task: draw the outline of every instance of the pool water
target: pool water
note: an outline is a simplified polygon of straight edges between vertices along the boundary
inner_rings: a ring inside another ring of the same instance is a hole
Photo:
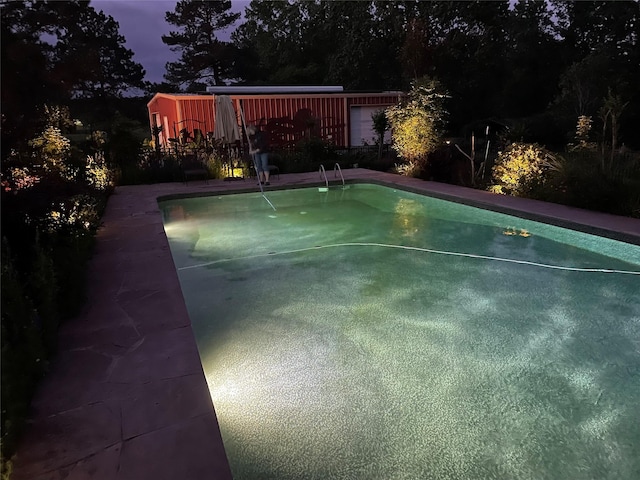
[[[314,188],[268,192],[273,208],[257,193],[161,201],[168,236],[234,479],[640,479],[640,247],[489,211],[375,185],[352,185],[323,193]]]

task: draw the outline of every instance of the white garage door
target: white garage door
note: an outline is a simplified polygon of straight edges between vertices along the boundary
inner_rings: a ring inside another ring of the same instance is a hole
[[[373,145],[377,139],[377,135],[373,128],[373,122],[371,117],[373,113],[384,108],[380,106],[351,106],[350,124],[350,146]],[[384,143],[390,143],[391,137],[390,131],[386,131],[384,139]]]

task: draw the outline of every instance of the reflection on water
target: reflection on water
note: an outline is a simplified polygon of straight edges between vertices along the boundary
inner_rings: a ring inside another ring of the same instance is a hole
[[[257,195],[203,198],[163,202],[167,232],[235,479],[361,478],[366,479],[421,478],[448,479],[615,479],[638,478],[640,441],[640,284],[639,275],[560,270],[494,260],[490,257],[569,267],[640,271],[640,248],[578,234],[532,222],[377,187],[357,187],[327,194],[311,189],[270,193],[276,213]],[[468,256],[439,255],[430,251],[460,252]],[[600,241],[608,256],[593,253]],[[619,249],[624,260],[612,256]]]

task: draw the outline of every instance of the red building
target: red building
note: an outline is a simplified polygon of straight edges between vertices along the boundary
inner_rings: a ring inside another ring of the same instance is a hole
[[[156,94],[148,104],[150,127],[161,126],[160,144],[167,147],[169,138],[179,138],[180,131],[184,129],[191,133],[198,129],[205,135],[214,132],[215,106],[215,94],[230,96],[237,115],[238,125],[242,127],[241,110],[247,124],[261,125],[269,134],[271,144],[275,147],[289,147],[309,135],[322,138],[339,147],[345,148],[373,143],[375,138],[371,117],[373,112],[397,104],[404,94],[399,92],[355,93],[342,92],[342,87],[209,87],[210,94]]]

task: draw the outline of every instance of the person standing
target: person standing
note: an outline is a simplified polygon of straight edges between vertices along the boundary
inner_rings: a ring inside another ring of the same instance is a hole
[[[267,133],[262,130],[258,127],[251,125],[247,128],[249,134],[250,148],[250,152],[254,158],[254,162],[258,177],[259,182],[266,185],[270,185],[269,179],[270,175],[268,162],[269,156],[269,145]]]

